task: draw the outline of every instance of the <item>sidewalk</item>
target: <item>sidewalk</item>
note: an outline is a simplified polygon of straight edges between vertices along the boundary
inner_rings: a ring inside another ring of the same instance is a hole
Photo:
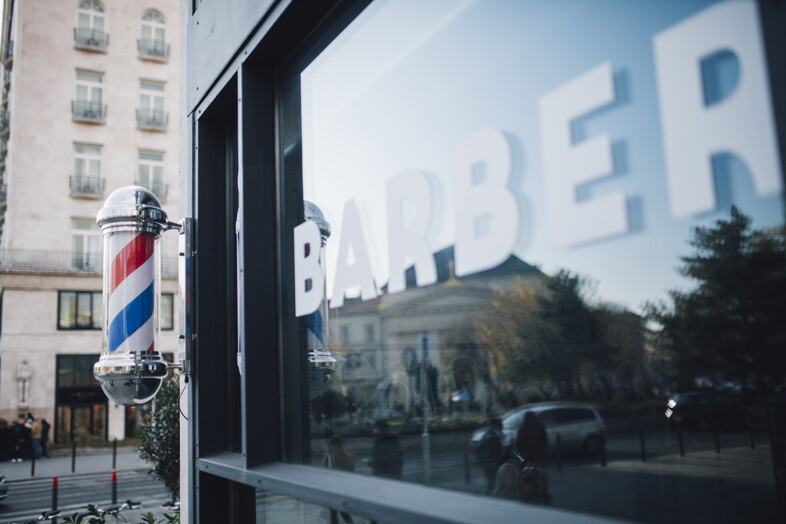
[[[72,474],[72,457],[70,453],[65,456],[57,456],[49,458],[40,458],[35,461],[35,476],[31,476],[31,459],[26,459],[22,462],[6,462],[0,463],[0,474],[4,475],[9,481],[21,480],[78,474],[112,472],[112,449],[100,450],[91,448],[82,450],[77,449],[74,470]],[[149,465],[139,457],[136,448],[118,448],[117,452],[116,471],[143,469],[150,469]]]

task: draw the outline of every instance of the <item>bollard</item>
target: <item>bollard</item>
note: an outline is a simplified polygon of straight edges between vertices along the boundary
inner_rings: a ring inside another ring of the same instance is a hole
[[[116,471],[117,451],[117,438],[115,438],[113,444],[112,465],[112,469]]]
[[[464,458],[464,471],[465,483],[468,484],[471,482],[471,478],[469,462],[469,446],[468,442],[465,443]]]
[[[680,456],[683,457],[685,456],[684,447],[684,437],[681,422],[677,422],[677,428],[679,448]]]
[[[720,446],[719,429],[719,425],[717,419],[713,419],[712,424],[713,424],[714,440],[716,453],[720,453],[721,451]]]
[[[35,469],[36,457],[35,448],[31,448],[31,477],[35,477]]]
[[[113,470],[112,473],[112,483],[111,481],[112,487],[111,493],[112,495],[112,504],[117,504],[117,474],[115,470]]]
[[[754,430],[752,422],[752,418],[749,414],[746,418],[747,425],[749,430],[750,443],[750,447],[751,449],[755,449],[755,441]]]
[[[72,442],[72,453],[71,472],[73,473],[75,472],[76,452],[76,443],[73,439]]]
[[[606,443],[605,431],[600,431],[599,436],[601,441],[600,454],[600,462],[602,467],[607,466],[607,462]]]
[[[52,483],[52,512],[56,511],[58,508],[58,477],[54,476]]]
[[[560,433],[557,433],[556,436],[557,457],[558,465],[558,471],[562,471],[562,462],[561,441],[561,437]]]
[[[639,434],[640,442],[640,447],[642,463],[646,461],[645,439],[644,438],[644,428],[643,424],[639,424],[638,430]]]

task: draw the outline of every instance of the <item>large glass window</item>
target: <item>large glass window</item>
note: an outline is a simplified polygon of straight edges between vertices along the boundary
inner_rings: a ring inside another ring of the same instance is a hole
[[[103,6],[100,2],[93,0],[80,0],[77,15],[77,26],[75,32],[75,41],[77,45],[90,48],[102,49],[106,48],[108,42],[108,38],[105,27],[105,15]]]
[[[167,117],[164,107],[164,95],[165,87],[163,83],[143,80],[140,83],[140,99],[138,113],[137,112],[138,123],[140,127],[161,129],[166,127]]]
[[[59,291],[58,296],[58,329],[92,329],[97,330],[102,328],[103,310],[101,292],[79,291]]]
[[[154,11],[146,11],[142,17],[140,29],[140,38],[138,44],[140,56],[146,58],[152,58],[165,59],[168,55],[168,47],[165,40],[165,22],[162,16],[158,13]]]
[[[70,256],[72,268],[80,270],[101,271],[102,251],[101,232],[94,220],[86,219],[71,219],[71,249]]]
[[[73,105],[73,115],[75,119],[81,119],[102,122],[104,118],[103,91],[103,75],[99,73],[84,71],[76,71],[76,82],[75,99]]]
[[[667,5],[551,2],[373,3],[304,70],[280,77],[285,100],[279,139],[284,169],[302,165],[302,198],[318,206],[332,230],[323,251],[312,228],[294,248],[295,273],[317,259],[322,263],[329,308],[320,309],[318,277],[294,284],[303,328],[298,351],[309,355],[308,438],[311,464],[491,496],[499,496],[622,519],[750,520],[775,521],[779,514],[775,471],[785,463],[770,452],[785,436],[768,423],[781,407],[786,378],[783,272],[786,263],[783,180],[756,3],[695,1]],[[350,344],[350,325],[365,342],[378,358],[366,359]],[[684,401],[685,395],[700,395],[705,404]],[[322,324],[338,336],[320,338]],[[716,486],[733,484],[734,498]]]
[[[166,200],[167,187],[164,181],[164,154],[162,153],[147,151],[139,151],[138,156],[138,169],[136,183],[151,190],[161,201]]]
[[[174,294],[170,293],[162,293],[161,298],[161,330],[174,330]]]
[[[101,196],[103,191],[103,184],[101,176],[101,146],[84,144],[74,144],[73,156],[73,169],[70,182],[72,194],[92,196]]]

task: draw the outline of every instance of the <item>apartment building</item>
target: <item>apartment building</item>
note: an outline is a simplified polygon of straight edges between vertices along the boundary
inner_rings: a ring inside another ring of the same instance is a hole
[[[51,422],[56,441],[125,438],[132,435],[140,409],[121,407],[107,400],[91,372],[102,345],[102,235],[94,220],[106,197],[119,187],[135,184],[151,189],[171,218],[177,219],[179,37],[177,0],[138,1],[104,0],[5,0],[2,38],[3,76],[0,150],[0,280],[2,303],[0,331],[0,416],[8,420],[28,411]],[[175,353],[176,237],[162,239],[161,351]]]

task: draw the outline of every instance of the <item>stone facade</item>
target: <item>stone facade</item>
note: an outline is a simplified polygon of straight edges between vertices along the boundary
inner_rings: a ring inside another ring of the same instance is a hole
[[[0,237],[0,288],[2,295],[0,334],[0,417],[8,420],[28,411],[51,422],[54,430],[85,421],[59,421],[71,411],[61,409],[67,402],[78,408],[80,394],[84,395],[84,409],[97,398],[75,388],[66,395],[58,389],[58,355],[97,355],[101,352],[102,334],[101,329],[63,329],[59,322],[59,293],[64,291],[101,292],[102,284],[98,228],[81,231],[75,220],[90,225],[107,196],[117,188],[134,184],[145,185],[158,196],[171,220],[177,220],[179,71],[179,6],[177,0],[149,2],[63,0],[5,1],[3,32],[4,83],[2,136],[6,139],[2,176],[7,199]],[[90,427],[112,439],[126,437],[128,412],[104,399],[105,407],[89,410]],[[162,238],[162,292],[176,294],[177,234],[170,233]],[[85,92],[77,90],[78,72],[91,79],[100,78],[100,115],[80,112],[79,103]],[[77,173],[77,146],[99,147],[98,184],[84,185],[85,175],[96,175],[96,169]],[[165,353],[177,353],[177,325],[171,330],[161,332],[159,346]],[[140,174],[141,153],[152,153],[157,167],[156,178]],[[164,31],[163,46],[151,48],[142,24]],[[142,96],[149,85],[160,88],[164,104],[155,106]],[[25,361],[31,370],[29,378],[19,377],[19,370]],[[18,398],[24,381],[29,381],[29,398]],[[86,14],[100,18],[85,25],[78,15]],[[178,302],[175,298],[172,314],[176,325]],[[156,119],[146,118],[154,106]]]

